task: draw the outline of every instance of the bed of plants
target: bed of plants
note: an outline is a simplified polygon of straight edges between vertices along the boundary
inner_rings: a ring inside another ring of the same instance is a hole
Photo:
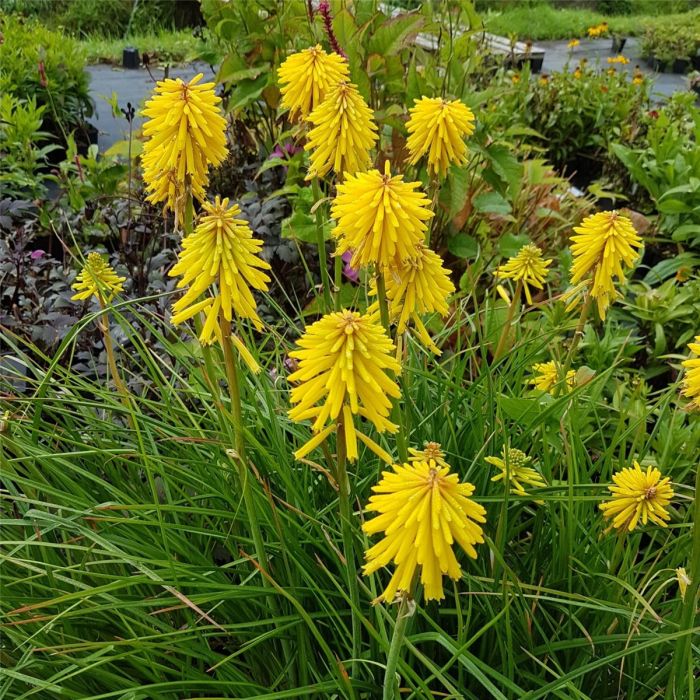
[[[653,104],[647,80],[611,65],[578,64],[562,74],[538,76],[503,66],[478,43],[482,21],[471,2],[443,2],[392,11],[376,3],[234,2],[203,0],[201,8],[216,53],[217,77],[159,83],[147,105],[114,104],[127,121],[143,109],[145,128],[104,154],[76,137],[89,110],[80,58],[67,43],[66,60],[9,30],[53,44],[55,36],[33,20],[3,19],[0,119],[0,533],[2,543],[0,697],[101,699],[260,698],[692,698],[697,695],[700,483],[700,113],[690,92]]]

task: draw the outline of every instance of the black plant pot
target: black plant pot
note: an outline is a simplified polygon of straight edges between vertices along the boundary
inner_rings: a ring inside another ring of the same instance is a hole
[[[691,88],[700,98],[700,84],[695,84],[691,86]]]
[[[683,74],[687,72],[690,67],[690,61],[687,59],[674,59],[672,66],[672,72],[678,74]]]
[[[660,60],[653,56],[651,56],[646,59],[647,63],[653,71],[660,73],[664,73],[666,70],[667,62]]]
[[[694,70],[696,70],[700,71],[700,54],[698,54],[691,58],[691,62]]]
[[[612,53],[621,53],[624,49],[627,39],[626,37],[619,37],[613,36],[612,41]]]

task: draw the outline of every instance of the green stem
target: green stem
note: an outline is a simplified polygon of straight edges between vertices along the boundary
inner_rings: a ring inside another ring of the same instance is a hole
[[[342,276],[343,261],[341,256],[336,255],[334,259],[334,284],[335,288],[334,307],[335,311],[341,311],[341,298]]]
[[[396,400],[393,405],[392,410],[392,421],[400,426],[397,435],[397,446],[399,458],[402,463],[407,461],[408,457],[406,432],[406,428],[400,404],[400,400]],[[391,338],[391,333],[389,312],[385,281],[382,272],[377,271],[376,278],[378,303],[380,308],[380,314],[381,322],[386,331],[387,335]]]
[[[499,359],[506,345],[506,342],[510,334],[512,322],[516,308],[519,302],[522,290],[522,281],[518,280],[514,296],[509,307],[507,318],[502,330],[493,358],[495,362]]]
[[[356,672],[357,662],[360,657],[361,629],[358,613],[360,606],[359,592],[353,532],[351,496],[351,489],[346,467],[347,461],[344,424],[341,417],[337,424],[336,453],[337,451],[336,474],[338,486],[341,528],[348,583],[351,601],[352,649],[351,676],[355,676]]]
[[[187,191],[183,219],[182,224],[185,235],[189,235],[193,231],[194,217],[194,210],[193,199],[190,187],[189,186],[189,181],[186,181],[186,188]]]
[[[571,345],[567,354],[562,370],[562,378],[564,383],[562,386],[566,387],[566,376],[570,368],[577,348],[583,333],[584,328],[588,317],[592,302],[592,297],[588,294],[583,304],[577,325],[574,334]]]
[[[383,272],[378,270],[376,274],[377,294],[380,311],[381,322],[386,331],[388,336],[391,337],[389,312],[386,291],[386,287]]]
[[[324,311],[329,312],[333,307],[332,303],[330,279],[327,263],[326,248],[323,227],[323,212],[320,204],[321,196],[321,192],[318,178],[312,179],[312,191],[316,206],[315,213],[317,244],[321,279],[323,288],[324,306]]]
[[[700,591],[700,462],[696,468],[693,516],[691,520],[693,524],[692,535],[692,551],[689,575],[691,582],[687,588],[680,622],[679,631],[686,633],[677,640],[669,681],[666,691],[666,700],[674,700],[684,697],[685,686],[688,675],[688,659],[691,649],[693,636],[690,632],[694,625],[695,619],[695,612],[698,601],[698,595]]]
[[[257,558],[260,566],[269,572],[270,568],[268,561],[253,499],[250,481],[250,476],[247,466],[243,430],[242,407],[237,365],[234,355],[230,338],[231,332],[231,323],[224,317],[223,310],[220,314],[220,321],[223,339],[224,362],[232,410],[236,459],[245,506],[253,538]]]
[[[396,700],[400,698],[400,689],[398,686],[396,678],[396,671],[402,648],[407,625],[411,616],[410,611],[410,602],[412,595],[408,592],[403,592],[397,614],[397,618],[394,629],[387,660],[382,698],[385,700]]]

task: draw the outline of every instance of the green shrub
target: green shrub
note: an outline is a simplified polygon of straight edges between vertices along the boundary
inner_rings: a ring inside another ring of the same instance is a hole
[[[89,94],[89,78],[84,69],[84,54],[77,42],[63,35],[41,26],[33,21],[9,16],[2,19],[0,27],[4,40],[0,45],[0,94],[7,94],[26,99],[34,99],[37,106],[45,107],[44,128],[62,140],[68,132],[80,126],[93,112],[93,104]]]
[[[647,28],[642,43],[642,54],[646,57],[653,57],[663,62],[670,62],[677,59],[688,60],[695,56],[700,46],[700,11],[692,13],[694,20],[682,26],[675,22],[661,22]]]
[[[58,146],[52,145],[39,145],[47,140],[48,134],[41,130],[45,106],[37,107],[35,98],[20,100],[9,94],[2,94],[0,98],[0,156],[3,166],[0,172],[0,183],[3,194],[18,197],[26,195],[36,197],[42,194],[44,189],[43,182],[45,176],[40,171],[46,164],[46,156]]]

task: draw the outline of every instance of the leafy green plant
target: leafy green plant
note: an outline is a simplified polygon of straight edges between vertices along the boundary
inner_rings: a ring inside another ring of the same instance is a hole
[[[675,241],[695,246],[700,244],[700,112],[693,104],[693,94],[675,96],[669,104],[646,117],[647,129],[644,146],[630,147],[619,143],[611,144],[612,151],[627,169],[632,180],[647,194],[659,216],[660,229]]]
[[[9,15],[0,19],[0,31],[5,39],[0,44],[0,94],[9,94],[21,99],[33,98],[37,107],[43,107],[44,130],[51,133],[55,139],[64,142],[68,133],[80,127],[93,112],[93,103],[89,94],[89,78],[84,69],[84,54],[78,43],[58,32],[54,32],[33,21],[25,20]]]
[[[27,195],[34,197],[42,196],[45,189],[44,182],[46,178],[47,156],[59,146],[52,144],[41,145],[50,135],[41,130],[45,106],[37,107],[35,98],[21,101],[10,94],[0,95],[0,157],[3,166],[0,170],[0,182],[3,194],[17,198]]]

